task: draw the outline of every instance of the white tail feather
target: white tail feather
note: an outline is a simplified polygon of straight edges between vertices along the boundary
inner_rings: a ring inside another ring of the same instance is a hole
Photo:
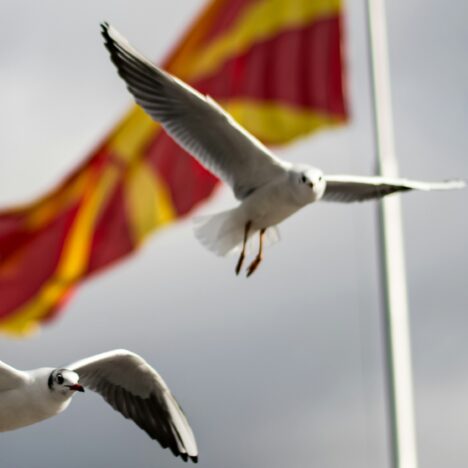
[[[195,235],[200,242],[208,249],[218,255],[223,256],[240,250],[244,236],[245,222],[244,218],[237,208],[216,214],[204,216],[199,216],[194,219],[194,227]],[[280,240],[279,231],[274,225],[266,230],[264,240],[264,247],[274,244]],[[253,235],[259,230],[251,230],[247,244],[246,253],[255,252],[258,248],[258,241]]]

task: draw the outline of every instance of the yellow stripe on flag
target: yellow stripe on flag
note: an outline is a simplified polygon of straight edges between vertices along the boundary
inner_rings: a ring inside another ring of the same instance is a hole
[[[155,137],[159,126],[149,115],[144,112],[142,108],[138,106],[134,106],[129,114],[112,134],[107,143],[107,146],[113,155],[127,163],[132,163],[140,156],[144,153],[147,146]]]
[[[246,7],[245,11],[238,19],[231,28],[222,35],[213,40],[212,44],[207,44],[201,51],[193,54],[192,59],[188,64],[182,65],[179,70],[176,66],[171,66],[171,72],[184,79],[193,81],[212,74],[230,58],[242,54],[254,43],[268,39],[276,35],[283,30],[297,28],[310,24],[312,21],[338,14],[341,9],[342,0],[265,0],[252,3],[251,7]]]
[[[113,134],[109,140],[108,147],[111,153],[128,165],[128,172],[126,173],[125,186],[127,210],[135,243],[139,245],[150,232],[156,227],[162,226],[172,220],[177,216],[174,210],[169,192],[164,182],[152,168],[143,160],[148,146],[154,139],[161,127],[148,116],[139,106],[135,106],[125,120]]]
[[[17,310],[14,315],[5,318],[0,325],[0,330],[6,334],[16,337],[23,335],[33,334],[39,327],[40,322],[38,321],[43,315],[43,310],[49,310],[55,306],[65,293],[69,289],[70,285],[56,279],[49,279],[45,284],[37,295],[25,305]]]
[[[153,231],[155,227],[160,227],[174,219],[177,215],[174,210],[171,200],[170,194],[164,183],[154,170],[143,161],[131,167],[125,186],[126,191],[127,209],[128,214],[133,233],[133,239],[138,246],[149,233]]]
[[[247,99],[236,99],[222,105],[236,120],[250,132],[257,136],[260,140],[272,145],[280,144],[302,135],[305,135],[323,126],[335,126],[343,123],[344,119],[332,116],[326,113],[313,112],[295,107],[271,102],[258,101],[254,101]]]
[[[115,185],[118,180],[119,174],[119,170],[112,166],[108,166],[105,170],[96,186],[89,195],[85,195],[85,199],[82,206],[79,211],[69,235],[64,245],[63,254],[57,269],[57,275],[61,278],[68,280],[76,279],[80,276],[87,266],[93,233],[96,221]]]
[[[60,213],[71,205],[77,203],[80,198],[81,198],[85,188],[93,176],[92,172],[92,168],[88,167],[73,180],[69,186],[65,187],[58,197],[55,194],[42,200],[34,209],[31,209],[26,218],[27,226],[31,229],[39,229],[47,224],[51,221]]]

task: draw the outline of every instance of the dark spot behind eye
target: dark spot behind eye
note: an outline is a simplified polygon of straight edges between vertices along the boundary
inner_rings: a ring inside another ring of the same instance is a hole
[[[301,179],[304,184],[306,182],[306,178],[304,174],[301,176]]]

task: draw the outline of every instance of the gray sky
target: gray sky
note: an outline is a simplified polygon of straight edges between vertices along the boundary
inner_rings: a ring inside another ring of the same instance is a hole
[[[235,258],[219,259],[203,249],[194,238],[189,219],[154,236],[136,256],[81,287],[61,319],[29,340],[0,339],[0,359],[24,369],[47,365],[63,365],[78,358],[121,346],[139,352],[162,373],[189,416],[200,447],[200,465],[208,468],[257,466],[301,468],[307,466],[388,467],[384,401],[375,217],[375,203],[347,206],[320,204],[303,210],[281,226],[282,242],[268,251],[261,269],[249,280],[234,277]],[[0,126],[0,205],[27,200],[51,187],[86,156],[132,102],[110,62],[99,35],[98,23],[106,18],[149,56],[161,60],[204,2],[200,0],[163,2],[136,0],[84,0],[80,2],[1,0],[0,35]],[[465,245],[468,236],[467,191],[447,193],[416,193],[403,196],[420,466],[462,468],[468,464],[466,430],[468,426],[466,357],[468,352],[468,256]],[[449,2],[394,0],[387,3],[396,140],[401,175],[429,180],[452,177],[467,178],[468,64],[466,57],[468,4],[463,0]],[[119,467],[181,466],[181,459],[175,459],[91,393],[77,395],[67,412],[46,422],[0,436],[1,467]],[[312,163],[329,172],[371,173],[374,165],[363,1],[347,2],[346,49],[352,119],[346,128],[323,132],[288,147],[280,153],[287,159]],[[223,190],[198,212],[212,212],[234,205],[231,194]]]

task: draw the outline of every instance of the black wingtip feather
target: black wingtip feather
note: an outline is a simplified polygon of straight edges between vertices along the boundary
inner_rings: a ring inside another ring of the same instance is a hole
[[[198,462],[198,455],[193,455],[195,456],[189,455],[186,453],[179,453],[180,456],[184,462],[188,462],[189,458],[193,463],[197,464]]]
[[[108,22],[106,21],[100,22],[101,32],[104,36],[108,36],[108,30],[110,26]]]
[[[110,24],[107,22],[103,22],[100,24],[101,28],[101,35],[103,36],[105,45],[111,55],[112,60],[113,59],[115,55],[115,51],[116,45],[114,40],[111,36],[109,32]]]
[[[125,80],[124,73],[120,66],[120,60],[118,46],[115,41],[111,36],[109,32],[110,24],[107,22],[103,22],[100,24],[101,28],[101,34],[104,39],[104,44],[110,55],[111,60],[114,64],[120,77]],[[125,55],[125,51],[121,51],[124,53]]]

